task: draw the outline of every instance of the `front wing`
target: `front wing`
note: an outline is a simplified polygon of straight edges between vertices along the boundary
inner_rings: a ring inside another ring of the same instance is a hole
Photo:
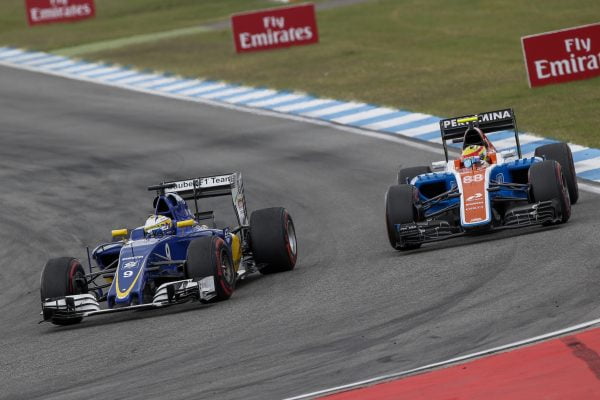
[[[191,279],[165,283],[158,288],[151,303],[108,309],[102,309],[95,296],[91,294],[85,294],[73,295],[51,300],[48,299],[42,302],[42,310],[43,320],[61,323],[97,315],[136,310],[143,310],[161,308],[190,301],[194,301],[207,302],[216,296],[213,276],[209,276],[197,281]]]
[[[398,241],[404,244],[418,244],[443,240],[464,235],[469,232],[458,226],[451,226],[447,221],[428,221],[426,222],[416,222],[405,224],[397,224],[396,227]],[[504,217],[503,224],[498,226],[491,226],[491,230],[498,230],[511,229],[556,222],[560,220],[559,216],[552,201],[544,201],[519,207],[508,211]]]

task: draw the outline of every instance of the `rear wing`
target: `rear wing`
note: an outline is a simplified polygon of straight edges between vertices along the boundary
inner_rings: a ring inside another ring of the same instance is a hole
[[[248,226],[248,216],[241,172],[228,173],[230,174],[201,177],[177,181],[164,182],[159,185],[149,187],[148,190],[155,190],[164,191],[164,193],[176,193],[185,200],[193,200],[195,205],[197,219],[202,213],[198,213],[198,199],[231,195],[233,206],[239,225],[244,226]]]
[[[518,156],[520,159],[522,157],[516,120],[513,110],[510,108],[499,110],[439,120],[440,130],[446,161],[448,161],[448,150],[446,141],[451,140],[455,143],[462,142],[463,135],[469,126],[478,127],[484,133],[489,133],[507,130],[514,130]]]

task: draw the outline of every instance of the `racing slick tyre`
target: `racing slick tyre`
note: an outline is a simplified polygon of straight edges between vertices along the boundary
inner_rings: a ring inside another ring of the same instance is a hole
[[[552,160],[556,161],[560,164],[567,183],[571,204],[575,204],[578,200],[579,195],[578,186],[571,148],[565,143],[553,143],[545,145],[536,148],[534,155],[537,157],[542,157],[547,160]]]
[[[41,301],[43,302],[47,299],[53,299],[60,298],[71,295],[88,293],[88,287],[84,270],[79,260],[71,257],[61,257],[49,260],[43,268],[41,277],[40,288]],[[44,319],[50,319],[53,324],[60,325],[69,325],[78,323],[82,321],[83,317],[73,318],[59,318],[53,317],[49,314],[44,314]]]
[[[234,291],[236,280],[236,274],[230,251],[224,240],[217,236],[204,236],[191,241],[187,250],[187,257],[185,270],[187,278],[197,281],[213,275],[216,294],[215,300],[218,301],[229,299]]]
[[[386,224],[389,242],[392,247],[397,250],[409,250],[418,248],[422,245],[419,243],[403,243],[398,240],[398,234],[395,228],[396,224],[403,224],[415,222],[418,216],[416,205],[417,190],[414,186],[407,184],[394,185],[389,188],[386,194],[385,202],[386,206]]]
[[[551,160],[546,160],[541,162],[533,164],[529,170],[529,182],[531,186],[532,196],[533,201],[537,202],[544,201],[552,201],[561,219],[555,223],[566,223],[570,217],[571,211],[571,203],[569,199],[569,193],[566,178],[563,173],[561,165],[557,161]],[[543,225],[550,225],[554,223],[550,222]]]
[[[297,240],[293,221],[286,209],[279,207],[274,207],[254,211],[251,215],[250,222],[250,238],[252,251],[254,259],[262,274],[268,274],[293,270],[297,260]]]
[[[419,175],[428,173],[432,172],[430,166],[415,166],[417,167],[412,167],[400,169],[398,176],[398,184],[400,185],[405,184],[409,184],[411,180],[415,177]]]

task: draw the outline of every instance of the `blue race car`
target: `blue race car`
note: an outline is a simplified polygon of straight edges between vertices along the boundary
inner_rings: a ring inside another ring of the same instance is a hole
[[[203,302],[226,300],[232,295],[237,280],[258,271],[264,274],[293,270],[297,259],[297,242],[292,218],[284,208],[277,207],[257,210],[248,219],[241,173],[235,173],[165,183],[147,188],[157,193],[153,203],[154,212],[143,225],[132,230],[122,229],[112,231],[113,241],[97,246],[88,256],[89,269],[86,273],[80,261],[72,257],[53,258],[46,263],[41,276],[41,298],[43,319],[59,325],[78,323],[85,317],[114,312],[164,307],[192,300]],[[213,212],[198,212],[198,199],[231,195],[238,225],[234,228],[215,229]],[[190,212],[186,199],[194,202],[196,213]],[[105,308],[99,305],[106,301]]]
[[[390,187],[386,195],[386,224],[389,241],[392,247],[398,250],[416,249],[424,243],[442,240],[462,235],[541,224],[546,225],[566,223],[571,215],[571,204],[576,203],[579,194],[572,155],[569,146],[564,143],[547,144],[536,148],[533,157],[523,158],[521,150],[515,116],[511,108],[495,111],[441,120],[440,129],[446,161],[434,162],[431,166],[420,166],[401,169],[398,175],[398,184]],[[487,132],[514,131],[516,150],[497,152],[487,136]],[[449,161],[447,140],[462,144],[461,158]]]

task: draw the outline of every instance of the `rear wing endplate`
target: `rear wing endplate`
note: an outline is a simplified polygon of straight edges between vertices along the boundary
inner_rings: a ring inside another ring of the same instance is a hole
[[[165,193],[176,193],[185,200],[194,200],[196,208],[196,213],[198,216],[198,199],[231,195],[233,206],[239,225],[244,226],[248,226],[248,216],[241,172],[228,173],[230,174],[201,177],[177,181],[165,182],[161,185]]]
[[[484,133],[489,133],[507,130],[514,130],[518,156],[520,158],[522,158],[516,119],[512,108],[498,110],[440,120],[440,131],[446,159],[448,162],[448,151],[446,141],[450,140],[457,141],[461,141],[467,128],[470,126],[478,127]]]

